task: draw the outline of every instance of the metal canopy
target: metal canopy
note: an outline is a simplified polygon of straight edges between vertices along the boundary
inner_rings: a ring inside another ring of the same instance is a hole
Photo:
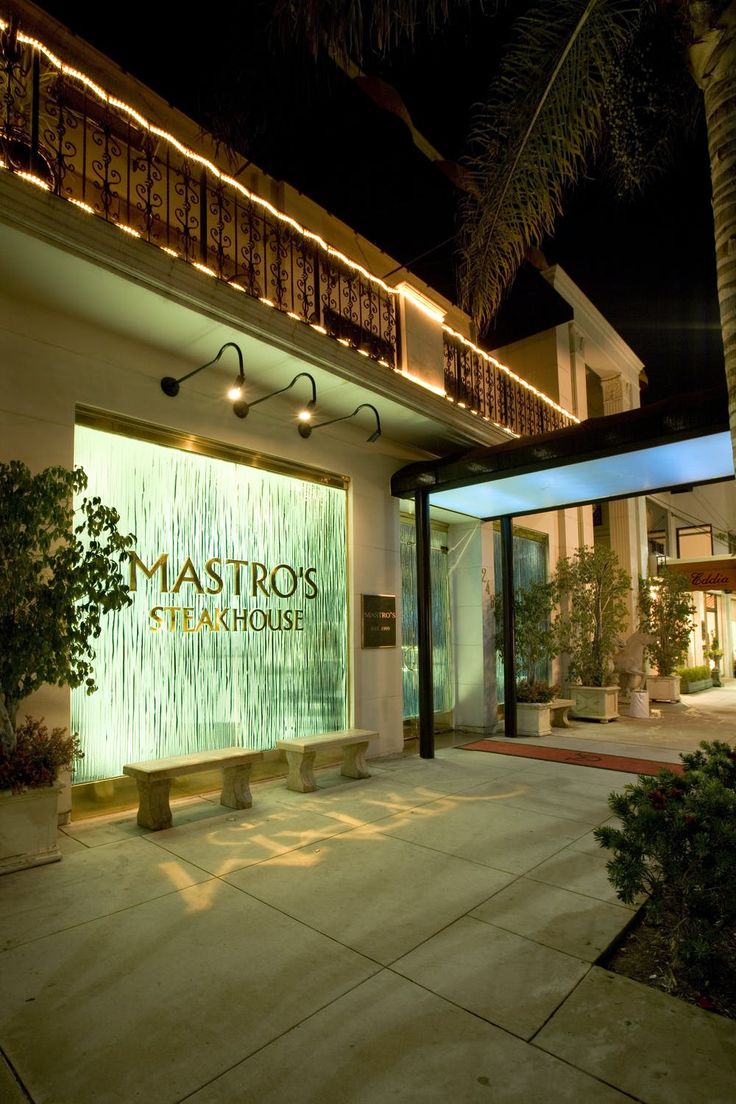
[[[505,735],[515,736],[516,691],[514,661],[512,518],[570,506],[683,488],[735,477],[725,392],[718,389],[670,399],[650,406],[595,419],[541,436],[477,449],[438,460],[413,463],[396,472],[390,484],[394,497],[415,497],[417,559],[420,716],[419,721],[420,755],[425,759],[434,757],[433,679],[429,537],[429,506],[436,505],[484,520],[501,518],[505,654]]]
[[[643,494],[732,478],[734,471],[725,394],[719,389],[671,399],[639,409],[589,420],[575,426],[536,437],[473,450],[438,460],[414,463],[399,470],[392,478],[392,494],[408,498],[419,492],[427,493],[432,504],[483,519],[531,514],[575,505]]]

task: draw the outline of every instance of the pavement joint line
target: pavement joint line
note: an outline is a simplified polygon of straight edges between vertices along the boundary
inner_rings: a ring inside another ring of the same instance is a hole
[[[297,1029],[302,1025],[348,995],[369,980],[377,976],[387,968],[382,966],[374,973],[349,986],[345,991],[327,1001],[312,1012],[277,1034],[270,1039],[192,1090],[177,1100],[174,1104],[183,1104],[205,1088],[215,1082],[276,1042]]]
[[[33,1099],[26,1087],[16,1068],[4,1048],[0,1044],[0,1059],[7,1067],[15,1081],[19,1089],[30,1104],[33,1104]]]

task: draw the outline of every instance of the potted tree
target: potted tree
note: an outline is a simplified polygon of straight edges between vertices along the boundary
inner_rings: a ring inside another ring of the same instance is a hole
[[[556,594],[561,608],[555,624],[559,651],[568,655],[569,696],[574,700],[573,716],[606,722],[618,718],[618,687],[612,680],[612,662],[628,620],[626,597],[630,589],[630,575],[621,567],[614,550],[601,546],[583,546],[572,557],[560,559],[555,576]]]
[[[61,858],[56,845],[58,771],[71,766],[79,754],[78,738],[57,727],[49,734],[42,721],[27,717],[20,724],[16,721],[20,703],[45,683],[75,687],[85,683],[88,694],[96,689],[93,676],[94,638],[99,635],[101,616],[131,602],[122,568],[134,539],[118,532],[118,513],[95,498],[79,498],[88,482],[82,469],[49,468],[33,476],[22,462],[0,463],[0,690],[0,874]]]
[[[549,664],[555,652],[555,636],[551,621],[555,597],[555,588],[552,582],[534,581],[526,586],[517,588],[514,595],[515,633],[515,664],[520,680],[517,684],[517,731],[519,735],[539,736],[551,733],[551,704],[557,696],[558,688],[549,685]],[[497,592],[494,604],[496,612],[496,651],[502,655],[504,650],[502,596]]]
[[[682,573],[667,571],[662,576],[639,579],[639,614],[641,628],[655,637],[655,642],[647,646],[646,651],[649,659],[656,671],[656,675],[647,677],[647,689],[652,700],[675,702],[680,700],[680,677],[675,670],[686,658],[693,625],[693,615],[695,608],[692,602],[689,579]]]

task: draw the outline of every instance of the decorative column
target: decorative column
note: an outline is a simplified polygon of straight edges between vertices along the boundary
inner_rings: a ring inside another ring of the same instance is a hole
[[[638,624],[637,601],[637,582],[639,575],[647,575],[647,559],[648,545],[645,498],[631,498],[608,502],[609,545],[617,555],[621,565],[632,576],[632,586],[627,601],[629,620],[628,632],[635,631]],[[639,407],[639,396],[629,381],[620,375],[601,380],[604,416]]]

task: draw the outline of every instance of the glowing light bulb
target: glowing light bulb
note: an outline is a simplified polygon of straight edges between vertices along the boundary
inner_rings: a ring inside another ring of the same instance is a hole
[[[241,386],[237,385],[233,385],[227,392],[227,397],[232,401],[237,401],[243,397],[243,390]]]
[[[305,423],[311,421],[312,415],[311,411],[304,409],[298,413],[298,418],[300,421]]]

